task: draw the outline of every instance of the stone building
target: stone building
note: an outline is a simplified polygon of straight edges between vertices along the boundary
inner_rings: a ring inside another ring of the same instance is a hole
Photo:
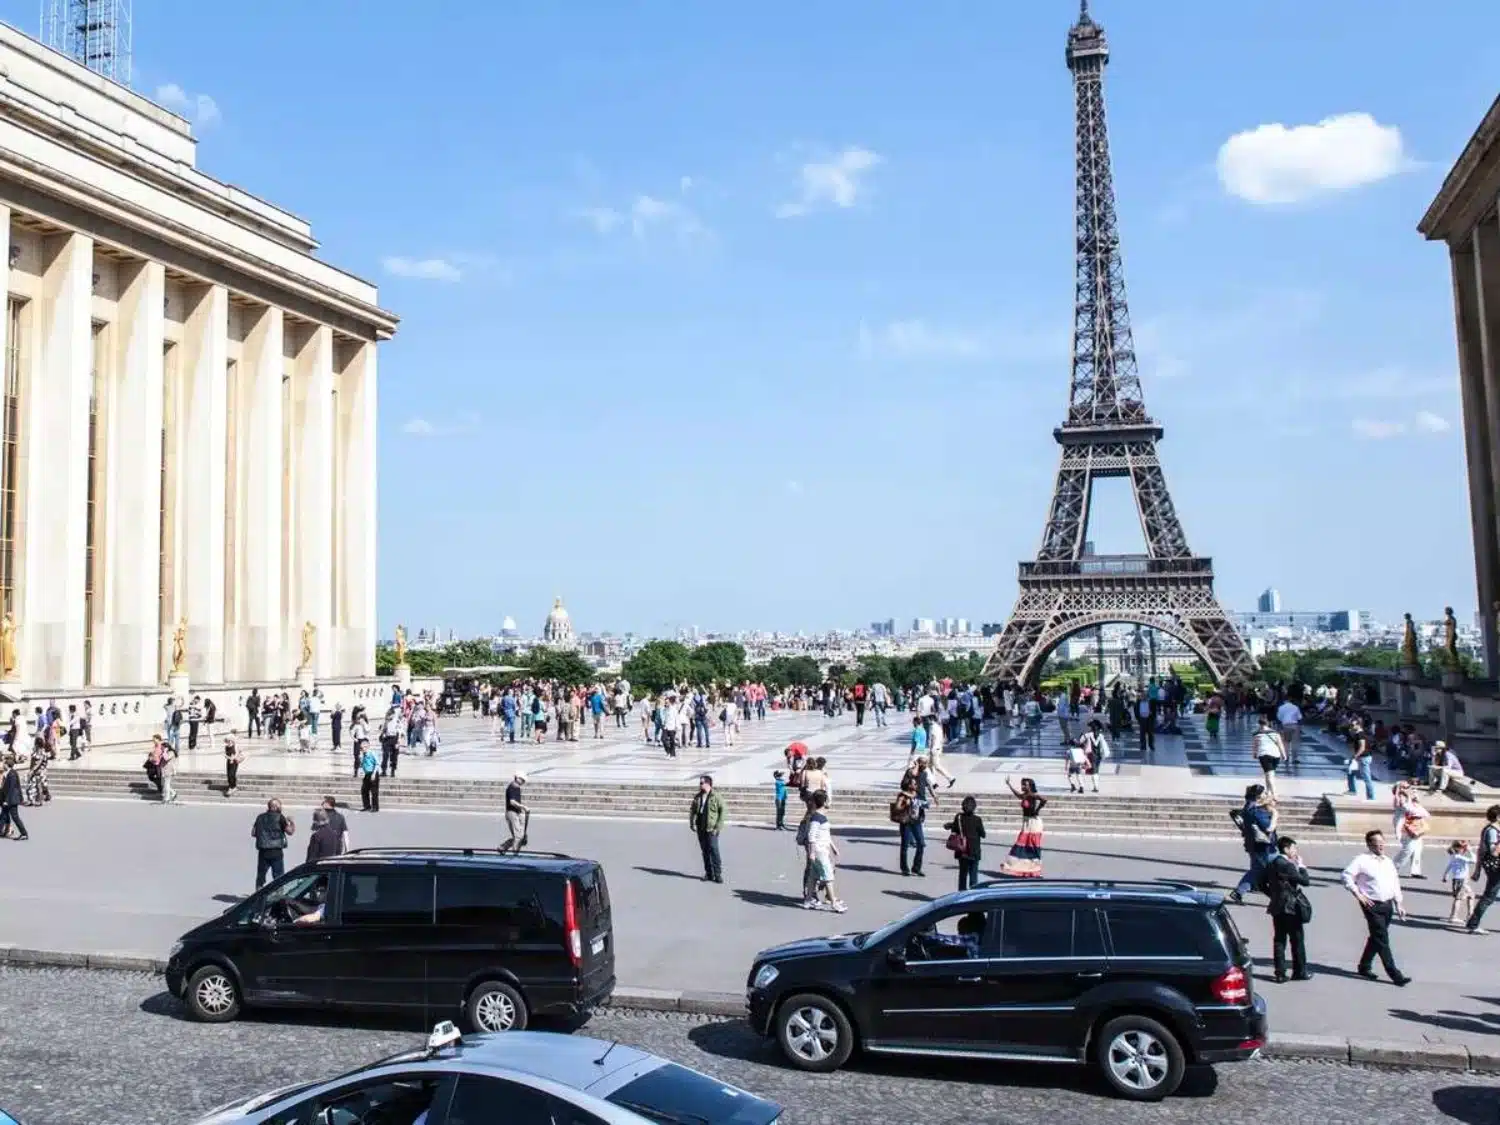
[[[397,325],[371,285],[319,260],[308,222],[198,170],[188,121],[7,27],[0,26],[0,261],[7,301],[0,323],[0,610],[13,621],[14,667],[5,669],[6,694],[152,688],[168,678],[174,629],[185,620],[186,670],[194,686],[293,679],[301,662],[305,624],[315,628],[313,673],[320,678],[373,676],[375,633],[376,351]]]
[[[573,647],[576,643],[569,614],[563,606],[562,599],[557,597],[544,625],[542,637],[544,643],[556,647]]]
[[[1496,616],[1500,609],[1500,446],[1500,101],[1497,97],[1452,169],[1417,228],[1427,239],[1447,242],[1451,264],[1476,576],[1485,663],[1491,678],[1500,674],[1500,643],[1497,639]]]

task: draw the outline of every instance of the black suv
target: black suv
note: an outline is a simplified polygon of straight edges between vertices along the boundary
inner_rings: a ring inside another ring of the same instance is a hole
[[[549,853],[499,853],[477,849],[361,849],[302,866],[184,935],[172,949],[166,970],[167,987],[201,1021],[228,1022],[245,1006],[420,1011],[424,1022],[462,1016],[478,1031],[523,1029],[532,1015],[579,1018],[609,998],[615,984],[611,911],[604,871],[596,861]]]
[[[832,1071],[844,1063],[856,1047],[875,1054],[966,1057],[1030,1062],[1093,1063],[1116,1093],[1134,1100],[1156,1100],[1174,1093],[1188,1065],[1248,1060],[1264,1045],[1268,1029],[1264,1001],[1253,994],[1249,954],[1219,896],[1187,885],[1021,881],[993,883],[942,898],[875,932],[806,940],[769,949],[757,955],[748,979],[749,1018],[757,1033],[775,1037],[791,1063],[808,1071]]]

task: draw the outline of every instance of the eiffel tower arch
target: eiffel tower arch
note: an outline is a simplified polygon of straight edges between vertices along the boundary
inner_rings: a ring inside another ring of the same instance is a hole
[[[1056,482],[1037,558],[1019,565],[1020,596],[985,668],[986,676],[1006,682],[1034,683],[1048,654],[1071,635],[1106,623],[1136,624],[1160,630],[1186,643],[1219,682],[1248,678],[1256,665],[1214,594],[1212,559],[1191,553],[1156,452],[1164,430],[1145,410],[1126,297],[1103,95],[1103,73],[1109,54],[1103,30],[1089,15],[1088,0],[1081,0],[1079,20],[1069,31],[1066,59],[1074,80],[1076,172],[1075,313],[1070,390],[1065,422],[1053,432],[1062,450]],[[1129,479],[1144,534],[1146,554],[1098,557],[1084,554],[1095,480],[1112,477]]]

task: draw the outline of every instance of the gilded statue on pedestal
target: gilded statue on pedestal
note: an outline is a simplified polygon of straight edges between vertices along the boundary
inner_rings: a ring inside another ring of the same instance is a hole
[[[1404,628],[1401,652],[1402,652],[1402,666],[1407,667],[1418,667],[1417,643],[1413,619],[1411,613],[1404,613]]]
[[[184,615],[179,620],[172,637],[172,655],[170,668],[171,674],[183,674],[187,672],[186,663],[187,653],[186,644],[187,620]]]
[[[7,611],[0,620],[0,679],[9,680],[15,676],[18,668],[17,647],[17,624],[13,614]]]
[[[1451,606],[1445,608],[1444,631],[1444,658],[1449,667],[1457,670],[1460,666],[1457,644],[1457,627],[1454,612]]]
[[[302,631],[302,668],[312,668],[314,655],[314,644],[316,632],[316,628],[311,621],[306,621]]]
[[[398,667],[406,663],[407,647],[407,641],[406,632],[403,625],[398,624],[395,629],[395,662]]]

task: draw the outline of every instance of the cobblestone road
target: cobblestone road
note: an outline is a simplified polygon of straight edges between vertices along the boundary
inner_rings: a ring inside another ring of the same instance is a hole
[[[684,1016],[611,1013],[594,1018],[587,1033],[629,1043],[707,1071],[784,1104],[789,1125],[874,1121],[972,1120],[1003,1125],[1046,1119],[1050,1125],[1147,1122],[1164,1125],[1212,1120],[1217,1125],[1300,1123],[1367,1125],[1372,1122],[1492,1124],[1500,1120],[1500,1085],[1474,1076],[1369,1070],[1339,1065],[1261,1062],[1221,1068],[1214,1076],[1194,1076],[1185,1094],[1159,1107],[1138,1107],[1109,1100],[1084,1076],[1070,1071],[924,1062],[919,1065],[872,1063],[828,1077],[805,1077],[781,1066],[775,1053],[735,1021]],[[71,970],[0,969],[0,1104],[27,1125],[161,1125],[187,1122],[228,1098],[292,1081],[327,1075],[419,1043],[420,1032],[393,1024],[326,1023],[277,1017],[213,1027],[190,1023],[153,976]]]

